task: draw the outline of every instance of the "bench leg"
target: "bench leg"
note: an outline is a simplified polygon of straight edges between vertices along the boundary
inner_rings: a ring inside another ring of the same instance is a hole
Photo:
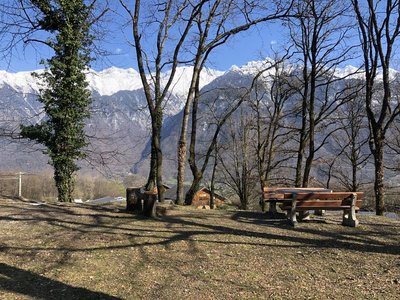
[[[299,213],[299,217],[300,221],[305,221],[310,220],[310,215],[309,211],[300,211]]]
[[[291,208],[288,212],[288,219],[290,224],[295,227],[297,225],[296,210],[296,195],[294,195],[294,196],[291,203]]]
[[[344,210],[343,215],[343,219],[342,223],[344,226],[357,227],[359,224],[359,222],[357,218],[356,219],[356,214],[355,210],[357,197],[356,193],[352,195],[351,205],[350,209],[348,209]]]
[[[317,209],[319,210],[315,210],[314,213],[316,216],[324,216],[326,211],[324,210],[323,210]]]
[[[277,202],[275,201],[270,201],[269,204],[269,212],[273,214],[276,214],[277,212],[277,207],[276,209]]]
[[[265,203],[264,199],[261,199],[259,202],[262,212],[265,212]]]

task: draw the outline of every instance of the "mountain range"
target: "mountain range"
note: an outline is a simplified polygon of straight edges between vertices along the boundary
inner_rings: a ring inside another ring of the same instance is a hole
[[[139,73],[133,69],[123,69],[112,67],[99,72],[90,69],[87,74],[87,78],[92,95],[91,117],[87,122],[86,131],[91,143],[87,160],[81,164],[83,171],[89,171],[93,169],[106,170],[112,173],[125,174],[132,168],[140,174],[145,175],[148,168],[146,164],[148,157],[147,151],[150,128],[150,121]],[[38,79],[29,72],[10,73],[5,71],[0,71],[0,130],[7,135],[17,136],[18,129],[20,124],[33,124],[41,121],[44,116],[42,106],[37,100],[41,86]],[[2,137],[0,141],[0,170],[14,170],[32,172],[50,168],[46,165],[48,159],[40,145],[34,145],[28,141],[16,138]],[[192,67],[178,67],[165,106],[165,125],[171,117],[177,115],[184,107],[187,86],[192,74]],[[224,72],[210,69],[202,71],[200,84],[203,87],[224,74]],[[169,71],[162,75],[163,84],[168,79]],[[43,70],[38,70],[33,72],[40,74]]]
[[[133,69],[121,69],[113,67],[99,72],[90,69],[87,74],[89,88],[92,92],[93,103],[91,108],[92,116],[87,122],[86,131],[91,143],[87,160],[81,163],[83,173],[98,170],[122,175],[131,172],[145,176],[148,172],[150,147],[149,137],[150,131],[150,121],[139,73]],[[5,71],[0,71],[0,130],[10,135],[18,131],[19,124],[32,124],[40,121],[44,116],[42,107],[37,98],[41,87],[36,77],[32,76],[31,72],[10,73]],[[209,69],[204,70],[201,75],[201,82],[203,105],[207,105],[217,113],[228,109],[225,99],[230,99],[233,90],[250,87],[252,80],[257,72],[263,69],[270,60],[250,62],[243,66],[234,66],[226,72]],[[174,177],[176,170],[176,151],[182,115],[182,109],[184,105],[188,86],[192,73],[192,67],[179,67],[165,105],[164,115],[165,119],[162,136],[162,140],[165,159],[165,168],[167,177]],[[35,172],[49,168],[47,164],[48,159],[39,145],[33,145],[28,141],[11,138],[0,138],[0,170]],[[204,118],[199,121],[199,140],[207,139],[210,120]],[[350,66],[336,71],[341,76],[355,73],[356,68]],[[162,77],[164,84],[170,73],[166,72]],[[274,70],[269,70],[263,76],[267,76]],[[348,77],[350,78],[361,75],[357,73]],[[39,69],[36,73],[43,72]],[[391,73],[396,75],[397,71]]]

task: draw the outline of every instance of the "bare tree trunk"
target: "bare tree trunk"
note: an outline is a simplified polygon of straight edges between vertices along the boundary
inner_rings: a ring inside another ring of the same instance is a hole
[[[178,143],[178,167],[177,184],[177,188],[176,203],[180,205],[184,205],[184,188],[185,174],[186,156],[187,148],[186,143],[186,139],[185,137],[185,141],[180,140]],[[185,135],[186,137],[186,133],[185,131]]]
[[[304,63],[302,75],[303,77],[304,90],[302,96],[301,119],[301,124],[299,145],[297,154],[297,158],[295,180],[295,187],[302,187],[302,172],[304,156],[307,143],[307,138],[306,140],[307,132],[307,114],[308,102],[307,104],[309,87],[308,66],[308,62],[307,53],[303,53],[303,63]]]
[[[242,137],[243,141],[242,150],[243,163],[242,164],[242,192],[243,198],[242,200],[244,204],[244,209],[247,210],[249,205],[248,184],[249,175],[248,168],[248,139],[249,125],[242,119],[241,118]]]
[[[164,189],[163,185],[162,168],[161,130],[163,121],[163,107],[168,96],[175,77],[177,67],[181,63],[180,56],[183,51],[183,46],[191,30],[194,20],[199,12],[199,8],[207,2],[206,0],[199,1],[193,5],[187,0],[180,2],[178,8],[175,1],[162,1],[153,3],[158,7],[152,13],[142,17],[140,16],[147,11],[142,11],[142,0],[134,0],[134,6],[132,11],[129,5],[123,0],[119,0],[120,4],[128,14],[132,23],[132,27],[136,56],[139,72],[152,122],[152,142],[151,163],[146,190],[153,192],[156,184],[157,186],[158,199],[162,202]],[[174,39],[170,37],[170,32],[178,30],[180,34],[178,38]],[[148,36],[154,37],[154,43],[142,43],[142,40],[147,40]],[[168,68],[168,78],[162,78],[162,73]]]
[[[186,164],[187,142],[187,133],[189,120],[190,110],[193,100],[195,92],[196,86],[198,83],[201,69],[199,66],[195,66],[192,79],[191,84],[186,102],[184,107],[182,123],[179,142],[178,143],[178,164],[177,187],[177,204],[183,205],[184,201],[184,191],[185,169]],[[195,62],[200,63],[200,58],[197,58]]]
[[[151,149],[150,164],[150,168],[149,173],[145,187],[145,189],[149,191],[154,189],[154,188],[156,185],[156,181],[157,157],[156,150],[155,148],[154,143],[155,136],[152,135],[151,142]]]
[[[352,152],[351,156],[352,158],[351,164],[352,162],[352,179],[351,190],[352,192],[356,192],[358,189],[358,182],[357,178],[358,168],[357,154],[355,152],[356,147],[355,142],[355,137],[352,142]]]
[[[191,205],[194,197],[197,192],[200,188],[200,184],[202,179],[202,176],[198,175],[197,177],[196,175],[192,182],[190,187],[186,194],[185,198],[185,202],[187,205]]]
[[[162,172],[163,168],[162,166],[163,164],[163,158],[161,146],[161,134],[163,115],[161,107],[157,106],[156,109],[156,119],[154,123],[153,129],[154,141],[154,146],[156,154],[156,179],[157,185],[158,201],[163,203],[164,199],[164,189]]]
[[[257,140],[257,167],[260,185],[261,193],[263,193],[263,189],[268,183],[265,178],[264,166],[265,154],[265,148],[263,145],[263,139],[262,134],[263,132],[261,123],[260,98],[259,100],[257,96],[255,107],[256,118]]]
[[[385,137],[382,137],[377,139],[374,143],[374,147],[373,152],[375,167],[375,174],[374,187],[375,191],[376,209],[376,214],[381,216],[384,214],[385,208],[384,195],[385,197],[384,188],[384,146],[383,142]]]
[[[314,160],[315,148],[315,115],[314,111],[315,109],[316,83],[317,77],[316,70],[317,66],[316,57],[318,49],[316,43],[317,36],[313,36],[311,51],[311,65],[310,84],[309,103],[308,107],[309,115],[309,135],[308,133],[309,141],[309,145],[308,156],[306,160],[303,178],[303,182],[302,187],[309,187],[309,181],[312,164]]]
[[[214,164],[213,167],[211,179],[211,186],[210,191],[211,189],[210,200],[210,208],[213,209],[215,208],[215,181],[216,171],[218,163],[218,145],[216,145],[215,148]]]
[[[198,105],[199,97],[195,96],[193,103],[192,114],[191,134],[191,138],[189,152],[189,165],[191,169],[193,177],[192,183],[185,197],[185,204],[191,204],[194,196],[200,187],[200,183],[203,175],[201,170],[198,169],[196,161],[196,155],[195,151],[196,147],[197,127],[197,119]]]
[[[302,183],[302,169],[304,156],[304,152],[306,147],[306,142],[307,120],[307,105],[308,89],[308,85],[305,85],[304,96],[303,94],[302,105],[302,115],[301,113],[302,121],[302,125],[300,131],[300,138],[299,145],[297,153],[296,174],[295,175],[295,187],[301,187]],[[302,76],[306,76],[308,75],[304,75]]]

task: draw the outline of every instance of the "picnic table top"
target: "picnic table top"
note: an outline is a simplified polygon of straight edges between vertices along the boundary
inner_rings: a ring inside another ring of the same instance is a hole
[[[295,188],[287,187],[274,187],[270,188],[266,187],[265,189],[264,187],[264,192],[275,193],[273,192],[280,193],[293,193],[312,192],[325,192],[329,193],[334,191],[333,190],[324,188],[317,188],[313,187],[305,188],[299,188],[293,187]]]

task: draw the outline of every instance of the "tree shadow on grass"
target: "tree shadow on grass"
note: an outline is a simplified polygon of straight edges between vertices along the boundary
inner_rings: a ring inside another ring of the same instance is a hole
[[[397,238],[396,225],[385,228],[378,224],[370,225],[364,230],[344,227],[335,223],[327,224],[323,227],[301,226],[294,228],[287,224],[286,220],[278,219],[266,220],[264,213],[250,212],[238,212],[221,215],[216,213],[186,212],[176,212],[172,215],[163,215],[157,220],[150,220],[143,222],[145,218],[115,211],[111,209],[99,208],[89,208],[83,212],[77,213],[71,208],[49,206],[42,211],[29,209],[26,213],[15,216],[11,210],[8,215],[0,217],[4,221],[28,221],[32,224],[43,223],[47,224],[70,233],[70,240],[53,247],[32,247],[28,249],[37,251],[46,250],[69,252],[82,252],[101,250],[121,249],[130,247],[163,246],[167,248],[176,241],[183,241],[212,242],[225,244],[258,243],[262,246],[269,246],[268,240],[281,241],[281,244],[274,244],[275,247],[305,247],[351,249],[355,251],[388,254],[398,254],[400,250],[399,244],[391,242]],[[95,234],[107,235],[111,245],[94,245],[90,247],[77,247],[67,244],[72,240],[84,239]],[[15,250],[24,250],[24,247],[0,246],[0,251],[7,252]],[[130,240],[126,243],[112,244],[117,236]],[[233,220],[238,223],[220,223],[216,221],[221,217]],[[241,241],[240,237],[258,238],[258,241]],[[258,225],[255,227],[242,227],[240,223]],[[374,237],[378,235],[385,237],[386,242]],[[90,220],[82,221],[81,216],[90,217]],[[221,235],[230,235],[229,239],[221,239]],[[232,236],[237,236],[238,240],[232,240]],[[313,223],[326,223],[318,220]],[[215,235],[219,236],[218,240],[213,239]],[[147,241],[139,240],[143,238]]]
[[[46,300],[55,299],[102,299],[109,300],[122,299],[117,297],[111,296],[104,293],[91,291],[85,288],[75,287],[37,274],[32,272],[21,269],[2,263],[0,263],[0,291],[7,291],[32,297],[36,299],[42,299]]]
[[[295,240],[309,246],[316,246],[347,249],[363,252],[379,253],[396,254],[400,253],[400,245],[395,241],[398,241],[398,234],[395,229],[399,227],[395,224],[382,224],[378,222],[375,223],[361,224],[361,228],[353,228],[344,226],[338,221],[341,215],[326,215],[322,217],[315,217],[306,221],[300,222],[299,226],[294,227],[289,224],[286,217],[280,220],[272,218],[268,219],[264,213],[246,211],[238,212],[232,215],[231,219],[243,223],[270,226],[268,225],[278,226],[283,230],[287,231],[286,237],[281,237],[282,240]],[[323,230],[317,226],[305,226],[305,224],[326,224]],[[312,238],[306,237],[302,238],[296,234],[292,234],[292,232],[301,234],[312,235]],[[387,242],[380,241],[375,237],[384,237]]]
[[[380,232],[386,239],[392,240],[398,237],[396,232],[393,232],[393,227],[383,231],[379,224],[370,226],[369,230],[358,230],[358,228],[351,228],[336,224],[326,224],[326,226],[332,226],[332,231],[327,228],[323,230],[316,228],[298,227],[294,228],[287,223],[286,220],[271,220],[271,223],[266,222],[264,217],[260,214],[252,212],[239,212],[232,215],[231,219],[239,222],[251,224],[264,225],[266,230],[256,231],[223,225],[200,223],[195,220],[177,218],[169,216],[164,217],[164,221],[171,223],[177,223],[200,228],[208,229],[209,231],[199,234],[227,234],[236,236],[278,240],[282,241],[282,246],[286,247],[291,245],[295,248],[299,245],[307,247],[326,248],[332,248],[356,251],[364,253],[400,254],[400,246],[396,243],[388,243],[371,238],[370,234],[376,230]],[[272,226],[276,228],[276,224],[280,228],[279,232],[266,229]],[[326,223],[322,220],[316,220],[306,223]],[[197,231],[191,231],[193,236]]]

